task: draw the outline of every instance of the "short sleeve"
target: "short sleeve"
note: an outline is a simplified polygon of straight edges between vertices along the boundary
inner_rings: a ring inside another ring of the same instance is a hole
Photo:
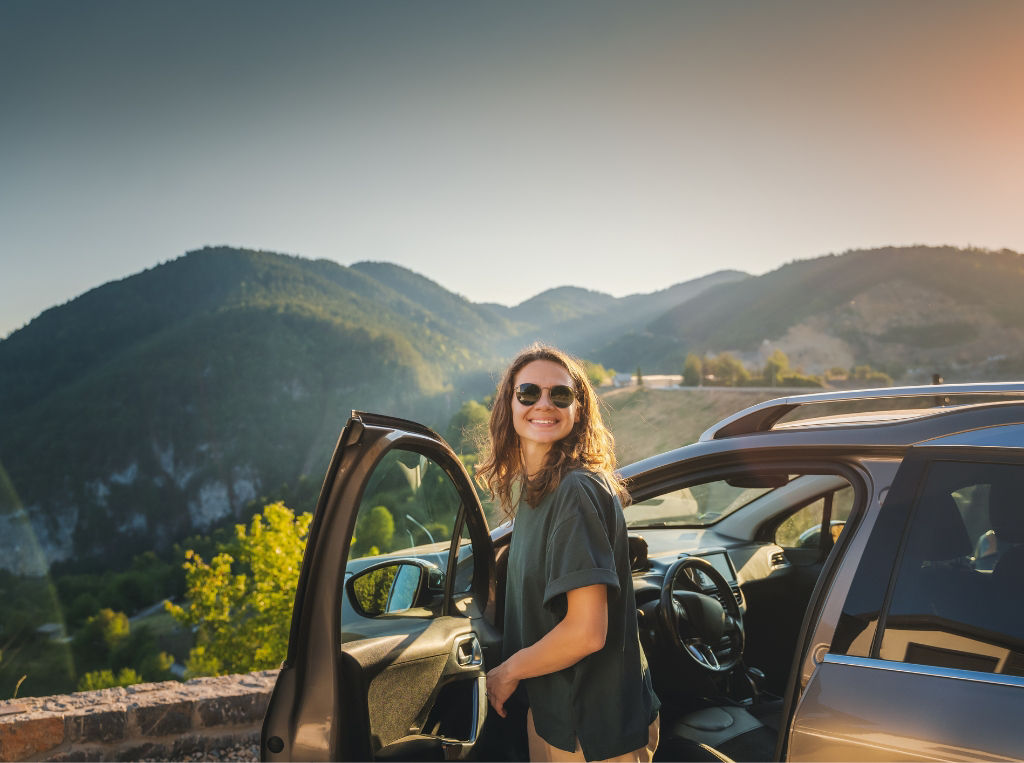
[[[592,495],[574,480],[574,484],[568,485],[564,495],[559,497],[556,522],[548,539],[548,551],[546,559],[546,584],[543,596],[543,604],[548,607],[554,598],[571,590],[597,584],[604,584],[618,590],[620,585],[615,566],[613,551],[601,507]]]

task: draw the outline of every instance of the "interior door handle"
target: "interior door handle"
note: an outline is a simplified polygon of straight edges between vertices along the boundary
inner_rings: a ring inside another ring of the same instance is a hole
[[[478,640],[475,635],[470,635],[469,637],[462,640],[456,645],[456,658],[459,665],[463,667],[475,667],[482,664],[482,651]]]

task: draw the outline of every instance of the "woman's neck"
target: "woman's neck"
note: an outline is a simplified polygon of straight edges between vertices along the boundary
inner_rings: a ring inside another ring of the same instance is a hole
[[[549,451],[551,447],[550,445],[543,446],[537,443],[531,442],[521,442],[520,444],[522,457],[528,479],[534,478],[543,468]]]

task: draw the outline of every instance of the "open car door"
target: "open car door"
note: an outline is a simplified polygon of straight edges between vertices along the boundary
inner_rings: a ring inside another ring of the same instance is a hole
[[[467,471],[448,445],[434,432],[414,422],[354,411],[336,447],[312,521],[295,600],[288,650],[266,714],[261,737],[262,760],[447,760],[467,758],[481,739],[487,709],[485,671],[501,659],[501,632],[493,626],[495,565],[494,551],[481,505]]]

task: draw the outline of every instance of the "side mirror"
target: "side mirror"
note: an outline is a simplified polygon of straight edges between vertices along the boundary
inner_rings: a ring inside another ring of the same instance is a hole
[[[388,559],[372,565],[351,576],[345,583],[346,592],[354,609],[364,617],[377,617],[387,614],[393,614],[428,603],[444,590],[444,572],[435,565],[419,558]]]

